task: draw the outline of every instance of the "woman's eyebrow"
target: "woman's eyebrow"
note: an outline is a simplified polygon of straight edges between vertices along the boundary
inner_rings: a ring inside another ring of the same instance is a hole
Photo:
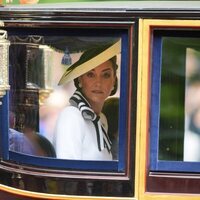
[[[112,69],[109,67],[107,68],[102,70],[102,72],[109,71]],[[91,72],[95,72],[95,69],[93,69],[87,72],[87,73]]]
[[[112,70],[111,69],[111,68],[107,68],[103,70],[101,71],[103,72]]]

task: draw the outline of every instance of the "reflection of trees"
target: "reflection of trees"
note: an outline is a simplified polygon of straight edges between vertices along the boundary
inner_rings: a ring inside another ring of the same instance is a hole
[[[163,44],[162,73],[161,88],[160,122],[159,145],[159,159],[164,160],[183,160],[183,151],[184,129],[184,109],[185,87],[185,58],[186,54],[184,45],[178,45],[174,43],[175,39],[173,40],[165,40]]]
[[[187,57],[189,57],[186,67],[186,85],[185,106],[185,118],[186,116],[185,125],[184,149],[184,161],[186,161],[199,162],[200,160],[200,58],[200,50],[199,46],[194,48],[188,48],[187,51]]]

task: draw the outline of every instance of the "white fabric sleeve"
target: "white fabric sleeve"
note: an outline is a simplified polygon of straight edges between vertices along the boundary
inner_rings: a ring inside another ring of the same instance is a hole
[[[54,134],[55,138],[54,142],[57,158],[66,159],[77,159],[81,160],[82,158],[82,141],[84,137],[84,120],[80,112],[77,108],[69,106],[64,109],[60,114],[58,118]]]

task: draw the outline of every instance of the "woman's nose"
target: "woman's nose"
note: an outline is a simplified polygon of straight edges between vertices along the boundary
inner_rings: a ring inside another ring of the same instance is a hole
[[[95,81],[96,85],[101,85],[102,81],[101,77],[100,76],[96,76],[96,80]]]

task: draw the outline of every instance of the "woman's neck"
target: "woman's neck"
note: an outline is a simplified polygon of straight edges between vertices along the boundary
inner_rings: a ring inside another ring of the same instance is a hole
[[[96,115],[100,115],[101,112],[104,104],[104,102],[99,102],[101,101],[95,102],[97,101],[92,101],[92,100],[88,98],[81,92],[84,97],[90,105],[92,109],[96,114]]]
[[[100,115],[100,114],[102,110],[103,106],[102,104],[98,103],[95,102],[94,104],[94,102],[90,102],[91,107],[96,114],[99,115]]]

